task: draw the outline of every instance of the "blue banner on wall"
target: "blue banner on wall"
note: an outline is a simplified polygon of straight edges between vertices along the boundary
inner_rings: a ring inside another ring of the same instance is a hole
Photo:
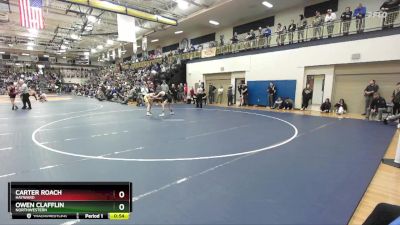
[[[248,101],[250,105],[257,105],[266,106],[269,104],[268,99],[267,89],[269,85],[270,82],[274,83],[277,89],[277,92],[276,97],[288,98],[295,100],[296,84],[296,80],[273,80],[269,81],[247,81],[249,95],[248,97]]]

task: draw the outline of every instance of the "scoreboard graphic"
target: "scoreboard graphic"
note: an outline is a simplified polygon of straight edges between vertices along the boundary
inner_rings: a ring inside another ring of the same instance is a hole
[[[11,215],[12,219],[97,219],[128,220],[132,211],[132,183],[128,182],[10,182],[8,185],[8,211]]]

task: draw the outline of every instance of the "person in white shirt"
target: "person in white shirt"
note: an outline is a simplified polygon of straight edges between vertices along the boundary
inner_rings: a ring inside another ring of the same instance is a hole
[[[203,88],[200,85],[197,89],[196,94],[196,108],[202,108],[202,107],[204,92]]]
[[[333,11],[332,13],[332,9],[328,9],[326,14],[325,19],[324,21],[327,27],[328,37],[329,38],[333,37],[332,36],[335,24],[335,21],[337,18],[336,14]]]
[[[223,104],[222,103],[223,94],[224,90],[222,86],[221,85],[219,89],[218,87],[217,94],[217,103]]]
[[[29,98],[29,90],[27,84],[23,81],[25,80],[20,79],[19,82],[20,87],[20,91],[22,98],[23,105],[22,109],[26,109],[26,104],[28,104],[28,109],[30,110],[31,108],[32,110],[31,105]]]

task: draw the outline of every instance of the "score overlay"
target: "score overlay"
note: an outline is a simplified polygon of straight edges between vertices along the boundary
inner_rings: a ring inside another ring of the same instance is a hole
[[[128,182],[10,182],[8,185],[8,211],[11,215],[13,219],[103,219],[124,220],[129,219],[129,216],[132,211],[132,183]]]

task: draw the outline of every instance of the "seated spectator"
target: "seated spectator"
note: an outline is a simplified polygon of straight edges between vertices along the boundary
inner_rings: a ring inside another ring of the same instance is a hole
[[[347,106],[344,100],[345,99],[340,99],[339,102],[334,105],[335,109],[335,112],[339,115],[341,115],[347,113]]]
[[[370,116],[374,116],[378,115],[378,121],[381,121],[382,119],[382,114],[385,112],[387,112],[387,105],[385,99],[382,97],[381,97],[379,93],[374,93],[374,96],[369,109],[366,116],[366,119],[370,120]]]
[[[293,108],[293,100],[289,98],[286,98],[281,105],[279,109],[292,110]]]
[[[331,103],[328,97],[323,104],[322,102],[322,104],[320,108],[321,112],[329,113],[331,110]]]
[[[271,108],[272,109],[281,109],[281,108],[283,101],[281,97],[278,97]]]

